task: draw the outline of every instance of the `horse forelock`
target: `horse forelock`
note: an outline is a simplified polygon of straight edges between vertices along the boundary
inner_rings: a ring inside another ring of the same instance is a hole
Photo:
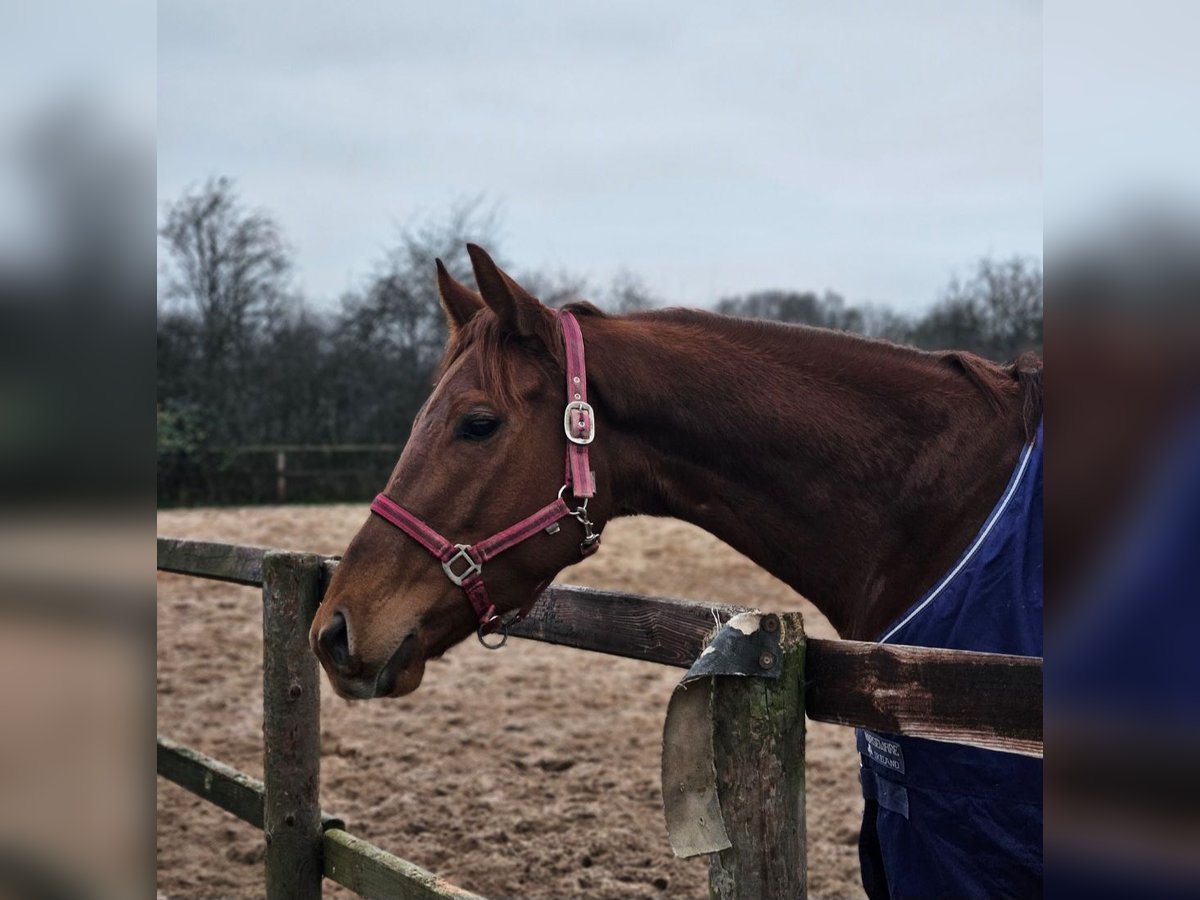
[[[440,382],[455,362],[472,352],[481,389],[488,393],[503,409],[512,409],[520,403],[514,369],[518,359],[523,358],[559,372],[566,369],[566,353],[562,334],[552,311],[548,310],[535,336],[523,337],[504,330],[497,316],[487,309],[476,314],[464,325],[453,332],[435,374],[435,382]],[[576,302],[562,307],[579,317],[605,317],[605,313],[588,302]]]

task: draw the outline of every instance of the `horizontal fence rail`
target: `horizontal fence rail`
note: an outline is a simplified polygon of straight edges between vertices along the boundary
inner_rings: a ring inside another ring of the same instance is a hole
[[[398,444],[361,444],[267,444],[215,447],[199,447],[188,450],[160,450],[156,456],[159,505],[264,501],[326,502],[349,497],[367,499],[391,470],[401,449]]]
[[[157,569],[162,571],[260,587],[262,583],[263,558],[270,548],[158,537],[157,542]]]
[[[158,774],[261,830],[264,822],[265,787],[263,782],[201,752],[158,734],[156,752]],[[344,828],[344,822],[338,818],[322,814],[322,823],[325,828]]]
[[[1043,756],[1042,658],[851,641],[809,640],[805,671],[807,715],[815,720],[1038,757]]]
[[[482,900],[476,895],[453,886],[429,872],[348,833],[342,820],[322,813],[323,875],[365,897],[387,897],[402,900]],[[263,829],[266,794],[263,782],[199,752],[160,736],[157,740],[157,773],[259,829]]]
[[[1034,756],[1042,756],[1042,660],[1037,658],[918,647],[808,638],[804,674],[807,717],[813,720]],[[542,595],[526,618],[509,632],[514,636],[688,669],[714,630],[745,607],[636,595],[553,583]],[[158,538],[158,569],[246,585],[261,585],[264,548]],[[337,567],[336,557],[322,559],[323,586]]]

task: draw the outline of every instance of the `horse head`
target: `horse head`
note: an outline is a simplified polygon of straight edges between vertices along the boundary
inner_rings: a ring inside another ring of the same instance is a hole
[[[414,420],[409,439],[371,514],[346,549],[310,630],[310,641],[338,694],[348,698],[403,696],[419,687],[427,661],[477,631],[480,637],[506,627],[507,618],[529,607],[557,572],[593,550],[608,512],[599,498],[589,503],[593,470],[604,465],[586,452],[595,428],[582,367],[582,339],[573,316],[550,310],[503,272],[480,247],[468,245],[479,293],[455,281],[439,260],[437,270],[439,292],[450,335],[433,390]]]

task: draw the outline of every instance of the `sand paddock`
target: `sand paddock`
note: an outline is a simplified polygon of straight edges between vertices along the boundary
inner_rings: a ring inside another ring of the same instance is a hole
[[[707,896],[706,862],[672,857],[660,807],[660,737],[666,702],[681,670],[515,639],[501,653],[486,652],[472,639],[430,664],[422,688],[406,699],[349,703],[322,684],[322,805],[344,819],[352,832],[490,898],[698,898]],[[161,573],[158,578],[157,710],[159,731],[261,778],[261,609],[257,590]],[[562,582],[755,606],[769,611],[802,610],[810,635],[834,637],[824,618],[794,592],[712,537],[680,522],[639,518],[614,521],[605,531],[603,552],[560,575]],[[158,890],[166,898],[249,898],[263,895],[262,834],[159,778],[157,796]],[[861,898],[856,845],[861,805],[852,730],[810,721],[807,758],[810,897]],[[158,516],[158,534],[339,554],[365,517],[365,506],[323,505],[162,511]],[[327,897],[351,896],[328,882]]]

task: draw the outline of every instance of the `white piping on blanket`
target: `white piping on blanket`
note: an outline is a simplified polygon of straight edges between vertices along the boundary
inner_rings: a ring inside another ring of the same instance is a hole
[[[976,553],[1006,509],[1018,487],[1022,482],[1035,442],[1027,444],[1022,454],[1016,474],[1007,491],[969,549],[954,567],[919,605],[885,635],[877,643],[885,643],[927,606],[946,588],[959,572]]]

